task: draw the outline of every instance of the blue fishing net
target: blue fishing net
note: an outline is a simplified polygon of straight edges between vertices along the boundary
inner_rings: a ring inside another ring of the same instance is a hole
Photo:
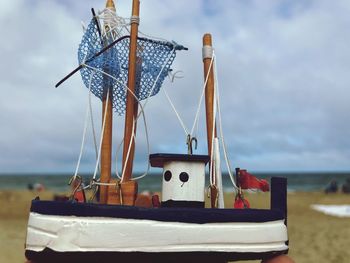
[[[94,95],[102,100],[108,89],[112,90],[112,95],[113,107],[120,116],[125,112],[128,74],[129,45],[130,41],[129,37],[124,38],[98,56],[94,57],[97,53],[103,49],[107,44],[111,43],[111,40],[102,40],[100,36],[96,22],[92,19],[84,34],[78,50],[78,59],[80,64],[87,64],[80,71],[85,86],[90,89]],[[139,38],[137,44],[137,56],[136,79],[135,94],[140,101],[158,93],[165,78],[171,70],[170,67],[176,55],[175,50],[185,49],[174,43],[143,38]],[[102,72],[108,73],[116,79],[113,79]]]

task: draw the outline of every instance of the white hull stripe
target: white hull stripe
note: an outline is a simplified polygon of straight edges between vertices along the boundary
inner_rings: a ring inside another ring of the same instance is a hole
[[[58,252],[90,252],[94,251],[119,252],[205,252],[259,252],[282,251],[289,249],[285,243],[288,239],[286,227],[283,220],[259,223],[244,223],[240,222],[199,224],[172,222],[164,222],[149,220],[129,219],[98,217],[86,217],[46,215],[30,212],[27,233],[26,250],[41,251],[48,248]]]

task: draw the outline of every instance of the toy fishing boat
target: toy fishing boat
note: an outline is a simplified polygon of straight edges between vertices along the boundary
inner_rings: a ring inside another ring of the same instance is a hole
[[[215,124],[221,125],[218,95],[215,84],[214,57],[210,35],[206,34],[203,39],[203,55],[205,82],[203,88],[205,95],[208,153],[203,155],[193,154],[192,144],[198,142],[192,133],[188,133],[187,142],[187,154],[159,153],[149,155],[149,165],[163,169],[162,190],[161,196],[155,195],[147,207],[137,206],[137,178],[132,177],[133,162],[135,146],[136,124],[139,117],[144,117],[144,110],[148,99],[158,93],[166,76],[171,72],[171,64],[177,52],[186,48],[174,42],[140,37],[138,32],[139,16],[139,0],[133,0],[133,11],[129,21],[116,15],[113,0],[108,0],[106,9],[96,14],[92,8],[93,18],[84,33],[78,52],[79,67],[57,84],[57,87],[76,72],[80,71],[84,83],[92,94],[102,99],[102,123],[101,140],[97,152],[96,168],[89,184],[84,186],[78,172],[82,149],[80,155],[76,171],[71,180],[73,187],[71,198],[65,201],[43,201],[38,198],[32,201],[28,224],[25,251],[26,259],[36,262],[102,262],[106,260],[124,260],[130,262],[192,261],[209,262],[222,262],[244,259],[263,259],[287,253],[288,249],[286,193],[286,178],[271,178],[271,209],[251,209],[242,194],[242,189],[253,188],[268,190],[267,182],[257,179],[243,170],[236,169],[236,178],[231,173],[232,169],[228,169],[236,194],[235,208],[224,208],[220,161],[220,139],[223,146],[222,128],[218,133]],[[125,123],[122,172],[119,180],[111,178],[112,132],[112,108],[119,115],[125,114]],[[209,167],[211,208],[205,208],[205,179],[207,168]],[[85,194],[89,189],[91,193],[90,201],[86,201]],[[226,161],[228,156],[223,148]],[[82,150],[84,144],[85,132],[83,137]],[[130,25],[130,31],[125,28]]]

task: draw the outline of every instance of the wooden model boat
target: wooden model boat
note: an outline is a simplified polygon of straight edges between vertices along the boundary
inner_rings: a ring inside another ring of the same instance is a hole
[[[213,58],[210,35],[206,34],[203,39],[203,56],[205,76],[205,90],[207,125],[208,155],[193,155],[191,144],[196,139],[188,135],[188,154],[161,153],[149,155],[150,166],[163,168],[162,197],[159,205],[155,201],[151,207],[135,207],[137,196],[137,181],[132,178],[132,173],[135,144],[136,122],[145,105],[141,106],[140,101],[156,94],[159,90],[164,78],[168,73],[176,51],[186,49],[176,43],[138,37],[139,9],[139,0],[133,0],[130,35],[120,35],[116,23],[115,7],[112,0],[107,0],[107,9],[97,16],[94,12],[93,18],[85,32],[79,51],[79,66],[71,75],[80,70],[84,82],[91,92],[103,101],[103,118],[101,148],[97,163],[100,159],[100,178],[96,179],[96,172],[88,188],[98,189],[98,202],[88,202],[76,199],[77,193],[85,191],[76,172],[71,181],[78,182],[70,200],[66,201],[45,201],[33,199],[29,217],[25,250],[26,257],[34,262],[102,262],[106,260],[124,260],[130,262],[184,261],[219,262],[242,259],[262,259],[286,253],[288,249],[287,221],[286,178],[271,178],[271,209],[223,209],[220,165],[214,107],[215,101]],[[119,113],[125,113],[125,126],[123,156],[123,173],[120,181],[111,178],[111,163],[112,107]],[[209,166],[210,179],[211,208],[204,208],[206,166]],[[160,52],[163,57],[154,57]]]

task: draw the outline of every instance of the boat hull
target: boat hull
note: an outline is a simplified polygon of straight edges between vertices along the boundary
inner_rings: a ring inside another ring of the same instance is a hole
[[[288,249],[286,242],[288,240],[286,227],[283,219],[265,222],[234,222],[208,223],[200,224],[196,223],[170,222],[140,219],[111,218],[103,217],[86,217],[47,215],[31,213],[29,219],[27,234],[26,249],[33,251],[42,251],[46,248],[59,252],[73,252],[82,251],[91,252],[95,251],[118,252],[235,252],[257,252],[284,251]]]
[[[28,259],[39,261],[45,261],[47,257],[51,258],[80,257],[90,259],[87,255],[99,254],[108,258],[117,256],[143,259],[168,258],[173,256],[188,258],[194,256],[208,258],[214,256],[225,261],[241,259],[260,259],[288,252],[288,239],[286,223],[285,202],[280,198],[286,195],[283,189],[277,194],[272,193],[271,210],[257,209],[216,209],[194,208],[148,208],[80,203],[33,200],[28,223],[26,245],[26,255]]]

